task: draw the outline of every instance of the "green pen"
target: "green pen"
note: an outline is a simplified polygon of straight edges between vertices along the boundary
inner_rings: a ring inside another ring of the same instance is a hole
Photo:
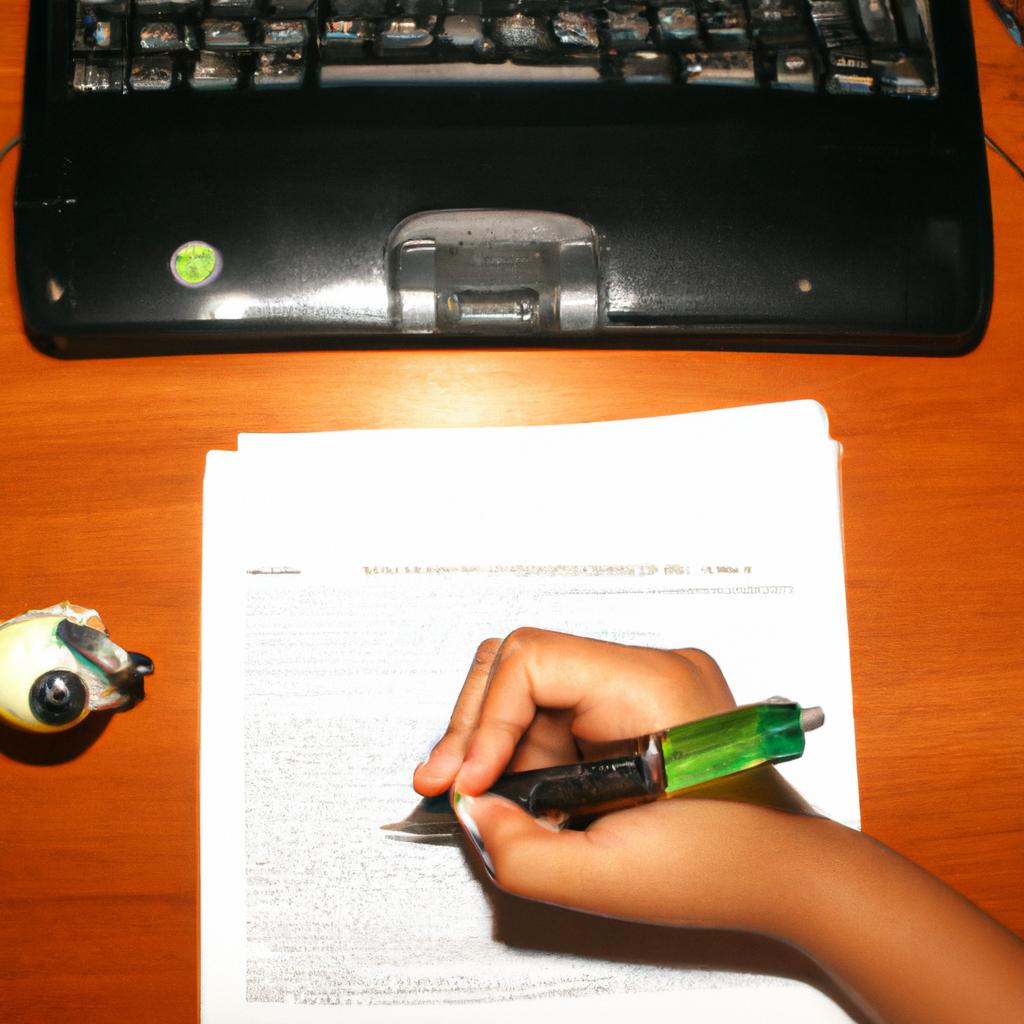
[[[801,757],[805,746],[805,733],[821,726],[825,720],[821,707],[803,708],[790,700],[778,697],[630,740],[632,752],[618,757],[501,775],[488,791],[513,801],[534,816],[559,824],[678,795],[696,786],[742,772],[765,763],[778,763]],[[425,799],[404,821],[382,827],[400,838],[438,842],[460,833],[446,795]]]

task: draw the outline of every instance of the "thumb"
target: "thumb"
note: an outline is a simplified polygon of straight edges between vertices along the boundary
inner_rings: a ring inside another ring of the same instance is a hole
[[[574,830],[558,831],[534,818],[512,802],[494,795],[472,797],[456,793],[453,802],[456,815],[491,877],[500,888],[519,896],[584,909],[588,908],[595,886],[597,872],[603,875],[617,868],[605,849],[600,855],[586,833]]]

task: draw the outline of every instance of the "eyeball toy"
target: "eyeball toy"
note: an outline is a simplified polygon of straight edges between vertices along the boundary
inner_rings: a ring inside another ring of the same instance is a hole
[[[127,710],[144,698],[143,678],[153,671],[153,662],[144,655],[125,651],[110,640],[98,612],[65,602],[43,609],[29,611],[0,625],[0,721],[29,732],[46,733],[66,730],[80,723],[93,710]]]

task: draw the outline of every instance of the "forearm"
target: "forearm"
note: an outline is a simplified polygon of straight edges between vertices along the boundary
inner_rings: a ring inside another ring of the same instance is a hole
[[[463,795],[458,814],[497,885],[518,896],[614,917],[672,925],[727,928],[773,935],[807,951],[871,1014],[888,1024],[987,1024],[1024,1020],[1024,944],[936,879],[863,835],[812,815],[772,769],[760,768],[678,797],[604,815],[584,831],[549,832],[518,807],[495,796],[481,796],[512,758],[522,768],[564,763],[578,752],[734,708],[735,702],[716,663],[700,651],[658,651],[521,628],[499,643],[491,639],[480,646],[445,736],[416,774],[417,791],[432,796],[453,786]]]
[[[870,1014],[889,1024],[990,1024],[994,1021],[1024,1020],[1024,943],[936,878],[868,837],[821,819],[810,819],[799,831],[800,853],[781,869],[788,874],[785,889],[801,896],[779,912],[778,932],[817,960]]]

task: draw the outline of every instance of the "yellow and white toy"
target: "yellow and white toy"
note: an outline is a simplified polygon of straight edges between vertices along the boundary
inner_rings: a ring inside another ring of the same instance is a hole
[[[93,710],[128,710],[144,697],[143,679],[153,671],[153,663],[144,655],[126,651],[111,641],[97,611],[64,602],[44,609],[29,611],[0,625],[0,721],[20,729],[40,733],[63,731],[80,723]]]

